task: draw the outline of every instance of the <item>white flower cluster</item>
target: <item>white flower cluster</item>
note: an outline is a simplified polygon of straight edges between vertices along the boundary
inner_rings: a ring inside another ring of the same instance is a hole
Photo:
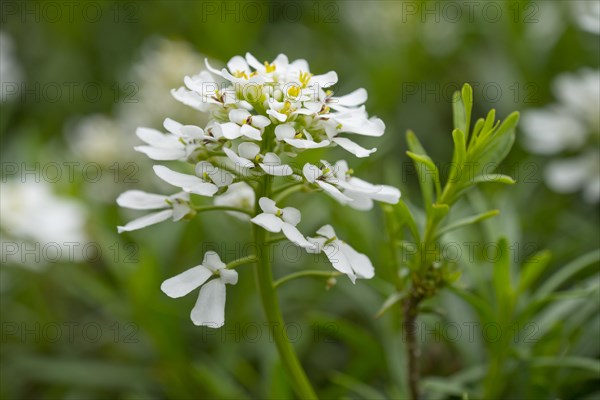
[[[558,193],[569,193],[582,190],[585,201],[597,204],[600,200],[600,156],[598,149],[600,142],[600,70],[583,69],[577,73],[565,73],[555,79],[553,89],[559,102],[542,109],[537,109],[526,112],[523,117],[523,127],[526,134],[524,144],[531,152],[545,155],[568,154],[566,158],[554,159],[546,166],[545,177],[549,187]]]
[[[303,151],[338,146],[360,158],[367,157],[377,149],[365,149],[350,139],[353,135],[380,136],[384,133],[384,123],[378,118],[369,118],[363,104],[367,99],[367,92],[362,88],[343,96],[336,96],[329,88],[338,82],[335,71],[313,76],[305,59],[290,62],[282,53],[272,62],[259,63],[251,54],[232,58],[223,69],[215,69],[206,62],[206,69],[194,76],[185,76],[185,86],[172,91],[172,95],[181,102],[209,115],[209,121],[205,126],[185,125],[171,119],[164,120],[165,133],[150,128],[138,128],[137,135],[145,144],[134,148],[155,161],[179,160],[194,165],[194,174],[176,171],[162,165],[154,165],[154,171],[158,177],[182,191],[170,197],[133,190],[124,193],[116,200],[121,207],[144,210],[159,210],[119,227],[119,232],[136,230],[168,219],[176,221],[192,217],[199,209],[190,202],[190,194],[216,198],[214,204],[241,218],[252,215],[251,222],[273,233],[282,233],[288,240],[312,253],[324,252],[337,270],[348,275],[353,282],[358,278],[371,278],[375,272],[369,259],[338,239],[332,227],[326,224],[316,232],[317,237],[305,237],[297,227],[301,219],[300,211],[291,207],[279,208],[273,199],[262,197],[257,200],[262,213],[255,215],[257,181],[267,175],[281,184],[273,192],[280,193],[291,186],[300,186],[306,190],[322,191],[340,203],[361,210],[371,209],[374,200],[394,204],[399,201],[399,189],[382,185],[374,185],[352,176],[352,171],[344,159],[332,164],[323,160],[318,166],[308,163],[298,168],[289,161]],[[191,316],[196,325],[222,326],[225,297],[224,283],[237,283],[237,273],[226,268],[215,253],[207,253],[203,264],[165,282],[162,290],[171,297],[178,297],[203,284],[200,296]],[[214,274],[221,283],[203,283]]]

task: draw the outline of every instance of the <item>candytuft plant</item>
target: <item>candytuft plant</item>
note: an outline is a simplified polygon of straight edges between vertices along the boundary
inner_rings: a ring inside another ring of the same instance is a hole
[[[395,305],[401,304],[408,361],[408,378],[410,394],[413,399],[419,398],[419,350],[415,328],[421,305],[424,301],[433,297],[443,288],[450,285],[460,277],[460,271],[454,260],[448,260],[440,250],[440,240],[446,233],[497,215],[499,210],[492,210],[448,223],[447,218],[453,206],[469,191],[480,183],[493,182],[508,184],[515,183],[511,177],[493,172],[509,152],[515,140],[515,130],[519,117],[517,112],[512,113],[502,122],[496,120],[495,110],[491,110],[485,119],[481,118],[471,125],[473,98],[471,85],[465,84],[460,92],[455,93],[453,105],[454,128],[452,132],[454,147],[452,162],[446,182],[442,185],[439,169],[413,132],[407,132],[408,154],[415,166],[423,198],[424,218],[420,220],[403,200],[395,206],[385,206],[387,224],[394,254],[403,254],[402,262],[396,261],[392,274],[396,290],[384,304],[378,315],[382,314]]]
[[[396,205],[400,196],[399,190],[390,186],[374,185],[355,177],[344,159],[332,164],[324,160],[318,165],[307,163],[298,167],[289,162],[300,153],[316,149],[338,146],[360,158],[367,157],[377,149],[364,149],[349,138],[353,135],[382,136],[386,127],[379,118],[369,118],[363,105],[367,99],[367,92],[362,88],[343,96],[336,96],[329,88],[338,81],[335,71],[313,76],[305,60],[290,61],[282,53],[272,62],[259,63],[249,52],[245,57],[235,56],[227,64],[227,68],[217,69],[206,63],[207,70],[184,78],[185,86],[172,91],[173,96],[183,103],[209,115],[209,121],[205,126],[185,125],[170,119],[164,120],[166,134],[150,128],[138,128],[137,135],[146,144],[135,148],[156,161],[182,161],[193,173],[176,171],[162,165],[154,165],[154,171],[159,178],[181,190],[169,197],[132,189],[120,195],[117,201],[120,206],[140,210],[158,210],[119,227],[119,232],[131,231],[170,219],[174,221],[189,220],[198,213],[219,210],[251,222],[256,253],[225,263],[216,252],[206,252],[202,263],[165,281],[160,288],[170,297],[181,297],[200,287],[198,299],[190,315],[194,324],[217,328],[224,324],[226,284],[235,285],[238,280],[237,266],[254,263],[258,292],[283,364],[298,397],[304,399],[317,397],[285,333],[276,288],[282,284],[306,276],[331,277],[345,273],[351,280],[373,278],[374,269],[369,258],[338,238],[332,226],[324,224],[313,237],[306,237],[297,227],[301,220],[300,210],[282,205],[287,197],[298,192],[324,192],[341,204],[361,210],[371,210],[374,200]],[[287,240],[311,253],[325,253],[336,271],[302,271],[273,282],[270,246],[278,240]],[[197,205],[193,197],[216,199],[212,205]]]

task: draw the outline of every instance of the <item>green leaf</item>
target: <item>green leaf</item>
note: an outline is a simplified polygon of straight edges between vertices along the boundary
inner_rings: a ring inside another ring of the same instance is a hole
[[[472,88],[469,84],[465,83],[463,86],[461,99],[463,103],[463,105],[465,116],[465,127],[464,131],[466,140],[469,137],[470,125],[473,101],[473,92]]]
[[[520,275],[517,291],[517,295],[525,292],[537,279],[546,268],[551,258],[551,254],[549,250],[544,250],[537,253],[524,262],[522,268],[522,272]]]
[[[477,176],[473,179],[473,183],[477,184],[480,183],[498,183],[507,184],[511,185],[517,182],[511,177],[506,175],[500,174],[486,174]]]
[[[501,238],[498,243],[498,249],[497,260],[495,263],[493,273],[493,282],[497,304],[501,315],[506,316],[510,314],[512,310],[513,300],[513,292],[511,278],[511,265],[510,260],[511,256],[506,238]]]
[[[396,292],[394,293],[388,297],[382,306],[377,313],[376,312],[375,318],[379,318],[388,310],[394,305],[402,300],[406,295],[405,293]]]
[[[546,296],[557,289],[575,275],[591,265],[594,265],[600,261],[600,250],[596,250],[583,255],[561,268],[546,281],[540,287],[536,292],[536,298],[541,298]]]
[[[473,224],[474,224],[497,215],[498,215],[500,211],[496,209],[469,217],[464,218],[459,220],[440,229],[437,233],[436,238],[440,237],[446,233],[459,228]]]
[[[416,223],[414,217],[406,204],[402,199],[393,207],[400,221],[401,225],[404,221],[407,225],[415,242],[420,245],[421,241],[421,237]]]
[[[453,137],[454,145],[454,150],[452,163],[451,168],[448,179],[448,182],[455,182],[460,175],[459,175],[462,169],[462,167],[466,159],[466,144],[465,133],[459,129],[454,129],[452,133]]]
[[[597,376],[600,374],[600,361],[592,358],[572,356],[568,356],[564,357],[538,357],[531,359],[531,366],[539,368],[543,367],[560,368],[575,368],[587,370]]]
[[[429,156],[417,154],[407,150],[406,154],[415,162],[415,166],[421,179],[432,180],[435,186],[436,194],[439,198],[441,191],[441,186],[438,169]],[[424,170],[420,168],[420,164],[424,169]]]
[[[462,289],[458,288],[454,286],[449,286],[448,289],[472,307],[478,315],[481,320],[484,324],[496,321],[495,320],[494,311],[486,300],[474,294]]]

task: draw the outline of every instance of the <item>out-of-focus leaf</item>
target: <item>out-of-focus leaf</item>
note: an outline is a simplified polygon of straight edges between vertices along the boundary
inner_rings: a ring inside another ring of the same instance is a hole
[[[400,301],[404,298],[406,294],[404,293],[400,293],[396,292],[389,296],[384,303],[375,316],[377,318],[381,317],[387,310]]]
[[[381,399],[387,399],[387,396],[380,392],[376,389],[371,386],[364,383],[348,375],[338,372],[334,372],[331,376],[331,381],[336,384],[346,388],[351,391],[357,394],[362,398],[367,399],[374,399],[372,400]]]
[[[490,210],[490,211],[469,217],[464,218],[459,220],[440,229],[437,234],[435,238],[440,237],[449,232],[456,229],[473,224],[474,224],[497,215],[499,214],[500,210]]]
[[[518,295],[526,291],[537,279],[547,266],[551,258],[551,254],[549,250],[545,250],[537,253],[523,263],[522,270],[520,274],[518,287],[517,290],[517,295]]]
[[[535,294],[536,298],[542,298],[557,289],[575,275],[586,268],[599,262],[600,262],[600,250],[596,250],[583,255],[561,268],[539,287]]]
[[[565,357],[538,357],[531,359],[531,366],[538,368],[577,368],[586,370],[596,375],[600,375],[600,360],[585,357],[567,356]]]
[[[514,293],[511,280],[511,264],[510,262],[511,256],[506,238],[501,238],[498,243],[498,249],[497,260],[494,265],[493,276],[493,282],[497,304],[501,313],[506,316],[512,310]]]

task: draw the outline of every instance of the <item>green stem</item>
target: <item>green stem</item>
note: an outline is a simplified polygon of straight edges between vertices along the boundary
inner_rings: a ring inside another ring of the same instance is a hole
[[[239,259],[229,262],[226,266],[227,269],[234,269],[238,267],[243,265],[255,263],[257,259],[256,255],[248,255],[250,256],[243,257]]]
[[[338,272],[325,271],[311,270],[305,270],[307,271],[302,271],[290,274],[283,277],[274,282],[274,287],[277,288],[283,284],[296,279],[306,277],[323,277],[327,278],[336,277],[342,274]]]
[[[292,345],[286,336],[285,327],[280,308],[276,290],[273,283],[271,261],[270,247],[266,240],[266,230],[255,224],[253,228],[258,257],[255,272],[258,290],[267,321],[272,330],[272,334],[282,362],[296,394],[300,399],[318,399],[303,369]],[[256,192],[256,199],[263,197],[269,197],[271,193],[272,177],[266,174],[261,180]],[[266,128],[264,133],[263,152],[269,151],[271,147],[269,137],[274,135],[273,129]],[[257,200],[255,207],[256,215],[262,213]]]

